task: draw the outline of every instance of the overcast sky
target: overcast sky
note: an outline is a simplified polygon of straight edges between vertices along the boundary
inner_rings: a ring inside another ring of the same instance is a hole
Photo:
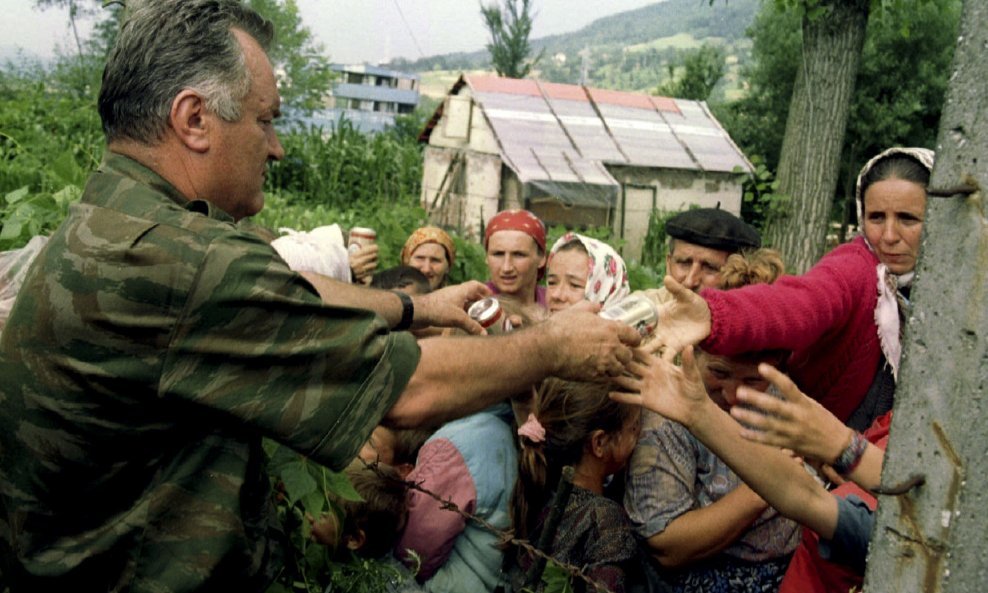
[[[382,63],[396,57],[416,58],[444,53],[482,49],[489,38],[479,13],[479,0],[297,0],[304,23],[324,46],[332,61]],[[50,9],[43,11],[33,9],[33,0],[0,0],[0,59],[11,57],[16,46],[45,59],[54,56],[57,48],[72,50],[74,43],[65,10]],[[658,0],[532,0],[536,10],[533,38],[576,30],[600,17],[654,3]],[[89,35],[92,23],[83,21],[79,33],[84,37]]]

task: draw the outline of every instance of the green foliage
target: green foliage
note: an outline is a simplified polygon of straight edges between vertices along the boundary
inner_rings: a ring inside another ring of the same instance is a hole
[[[56,67],[46,71],[40,64],[29,64],[19,71],[8,65],[0,75],[0,193],[3,197],[0,207],[0,251],[23,246],[33,235],[50,233],[64,218],[69,204],[78,199],[87,174],[101,160],[103,143],[102,135],[92,96],[81,96],[76,85],[66,83],[65,75],[75,73]]]
[[[715,86],[723,76],[726,68],[724,50],[706,43],[698,49],[686,52],[681,64],[683,71],[682,76],[676,77],[676,66],[668,64],[669,79],[657,88],[657,94],[672,97],[702,101],[706,100]]]
[[[746,33],[753,39],[750,62],[741,68],[742,75],[748,86],[747,92],[742,98],[729,104],[713,105],[712,110],[734,140],[747,155],[760,155],[768,169],[775,170],[778,163],[789,104],[793,89],[802,44],[801,21],[794,13],[778,9],[774,3],[766,3]]]
[[[503,0],[503,4],[497,3],[486,5],[481,4],[481,13],[492,39],[486,46],[490,54],[491,64],[499,75],[511,78],[523,78],[528,75],[534,65],[542,56],[541,52],[534,58],[530,58],[532,49],[529,43],[529,37],[533,23],[530,4],[531,0],[518,0]]]
[[[358,203],[382,201],[386,202],[418,200],[422,171],[421,149],[416,142],[388,133],[363,135],[349,121],[342,119],[331,135],[318,128],[301,129],[281,136],[287,158],[270,166],[267,187],[269,191],[276,189],[294,193],[298,199],[312,205],[321,204],[329,207],[342,208]]]
[[[323,46],[315,41],[310,31],[302,22],[296,0],[247,0],[247,4],[274,24],[275,39],[269,55],[277,73],[281,98],[284,106],[303,112],[309,112],[322,106],[323,99],[330,86],[330,82],[333,76]]]
[[[754,167],[754,173],[746,178],[743,184],[743,195],[741,209],[741,217],[761,231],[767,220],[777,218],[784,215],[789,204],[789,197],[778,193],[778,183],[773,172],[766,165],[762,157],[755,155],[751,158],[751,162]]]
[[[542,576],[542,582],[544,586],[541,590],[544,593],[573,593],[572,577],[561,567],[557,563],[550,560],[547,563]]]
[[[735,96],[740,89],[737,79],[738,63],[745,64],[751,43],[744,36],[744,31],[757,12],[761,0],[732,0],[711,6],[697,0],[668,0],[599,19],[575,32],[550,36],[532,41],[532,47],[544,51],[544,57],[531,74],[540,79],[555,82],[574,84],[581,80],[582,52],[588,52],[588,83],[600,88],[651,92],[668,77],[668,64],[681,62],[685,51],[696,49],[704,40],[719,44],[732,62],[725,80],[713,91],[716,98],[723,89]],[[392,62],[390,67],[406,71],[426,72],[435,70],[452,71],[490,69],[490,53],[485,51],[434,56],[414,61],[399,59]]]
[[[961,0],[934,2],[927,0],[889,0],[880,2],[870,19],[853,96],[841,163],[841,183],[837,193],[835,212],[848,216],[855,177],[865,160],[892,144],[933,147],[945,94],[960,15]],[[746,186],[743,215],[758,227],[770,212],[785,209],[786,201],[767,185],[764,177],[777,169],[789,104],[802,50],[800,13],[774,2],[765,4],[747,33],[753,40],[751,63],[742,69],[749,86],[746,96],[728,105],[712,105],[712,110],[733,138],[759,170]]]

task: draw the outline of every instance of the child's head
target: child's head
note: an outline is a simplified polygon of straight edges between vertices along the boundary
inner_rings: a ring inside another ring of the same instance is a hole
[[[394,467],[402,478],[406,477],[414,467],[419,450],[434,431],[426,429],[394,429],[379,425],[375,428],[370,437],[358,453],[358,457],[368,463],[382,463]]]
[[[540,512],[548,500],[549,494],[557,485],[562,468],[567,465],[577,466],[588,463],[604,472],[601,476],[619,471],[625,466],[637,442],[640,428],[640,408],[612,401],[607,394],[615,387],[609,383],[577,382],[549,379],[542,383],[533,401],[531,419],[519,429],[521,448],[519,459],[519,475],[512,504],[513,523],[516,537],[527,537],[534,527]]]
[[[343,512],[343,521],[338,533],[326,541],[320,538],[320,542],[335,546],[337,552],[346,549],[364,558],[379,558],[391,550],[404,526],[407,516],[406,496],[407,488],[396,470],[390,466],[378,463],[372,468],[364,464],[359,458],[345,468],[344,472],[363,501],[353,501],[335,497],[333,501]]]
[[[398,290],[414,295],[428,294],[431,290],[429,279],[419,270],[407,265],[401,265],[384,270],[375,274],[371,281],[371,287],[386,290]]]

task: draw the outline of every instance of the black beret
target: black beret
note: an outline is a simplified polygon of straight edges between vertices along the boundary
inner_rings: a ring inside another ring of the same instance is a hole
[[[700,208],[685,211],[669,219],[665,227],[667,235],[676,239],[701,246],[733,253],[749,249],[758,249],[761,245],[761,237],[754,228],[729,212],[713,208]]]

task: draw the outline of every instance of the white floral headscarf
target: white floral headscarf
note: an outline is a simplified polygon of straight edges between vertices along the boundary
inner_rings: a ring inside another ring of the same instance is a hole
[[[585,300],[606,306],[617,301],[630,293],[627,269],[624,260],[612,247],[601,241],[572,232],[568,232],[555,242],[550,251],[548,262],[564,246],[575,241],[581,243],[588,253],[588,273],[585,291]]]
[[[900,275],[892,274],[884,264],[880,263],[876,265],[878,280],[877,285],[878,297],[874,317],[878,332],[883,353],[891,367],[896,381],[901,357],[901,329],[908,302],[898,289],[911,283],[915,271]],[[932,150],[914,147],[892,147],[869,160],[864,166],[858,176],[856,184],[856,205],[861,234],[864,235],[864,216],[862,180],[871,169],[882,160],[895,155],[905,155],[913,158],[932,173],[935,155]],[[874,247],[865,239],[865,243],[874,253]]]

